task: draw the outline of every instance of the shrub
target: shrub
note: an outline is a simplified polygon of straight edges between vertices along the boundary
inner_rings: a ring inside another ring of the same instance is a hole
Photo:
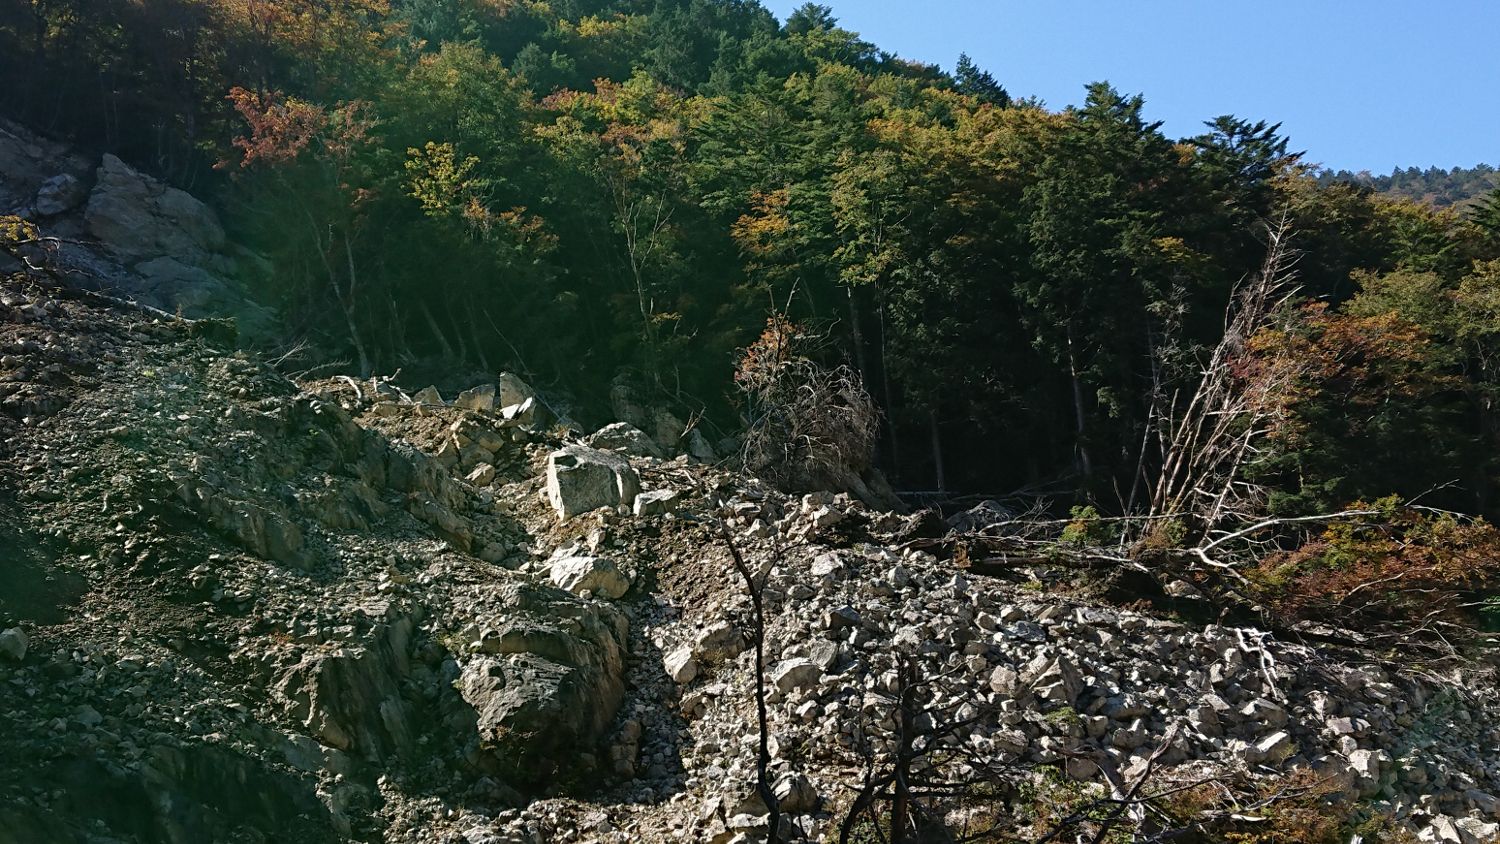
[[[743,354],[735,379],[747,399],[751,423],[745,439],[743,454],[745,468],[786,490],[857,490],[863,487],[860,477],[870,466],[878,432],[878,414],[857,372],[846,366],[826,368],[807,356],[817,341],[805,328],[779,315],[769,318],[765,331]]]
[[[1353,627],[1479,627],[1484,621],[1482,610],[1500,591],[1500,531],[1481,518],[1471,519],[1452,513],[1399,506],[1393,497],[1369,505],[1358,501],[1350,509],[1379,511],[1382,515],[1368,520],[1335,522],[1321,536],[1292,551],[1269,555],[1249,575],[1270,605],[1282,616],[1294,619],[1329,619]]]

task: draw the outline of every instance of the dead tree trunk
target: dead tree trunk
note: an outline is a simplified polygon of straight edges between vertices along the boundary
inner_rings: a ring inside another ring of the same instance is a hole
[[[1260,491],[1243,480],[1243,468],[1259,454],[1260,444],[1271,425],[1286,414],[1284,389],[1295,374],[1293,362],[1284,356],[1259,361],[1247,376],[1244,365],[1251,337],[1274,324],[1278,311],[1293,293],[1295,253],[1289,247],[1290,228],[1285,220],[1269,231],[1268,251],[1262,268],[1239,286],[1229,309],[1224,336],[1214,351],[1185,411],[1170,432],[1161,473],[1152,492],[1151,517],[1183,517],[1200,537],[1232,516],[1246,517],[1260,503]]]

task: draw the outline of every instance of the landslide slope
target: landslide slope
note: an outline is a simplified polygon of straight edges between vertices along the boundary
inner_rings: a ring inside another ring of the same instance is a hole
[[[1161,802],[1179,814],[1216,803],[1220,826],[1249,835],[1274,819],[1232,809],[1243,796],[1315,793],[1315,813],[1466,844],[1500,833],[1500,735],[1493,691],[1470,676],[1403,672],[1364,656],[1279,641],[1259,630],[1167,620],[1050,588],[1027,573],[1013,582],[965,572],[910,539],[923,521],[869,510],[844,496],[790,497],[685,457],[661,458],[663,444],[618,426],[591,441],[623,452],[655,512],[604,508],[561,521],[545,497],[548,454],[567,443],[518,414],[413,402],[385,381],[291,382],[264,361],[221,345],[221,324],[177,321],[7,281],[0,292],[0,631],[0,741],[0,843],[268,841],[750,841],[764,836],[768,813],[752,790],[757,746],[753,615],[717,521],[764,584],[771,766],[786,839],[830,840],[866,778],[918,747],[917,771],[963,798],[933,798],[950,829],[994,829],[1021,840],[1042,838],[1078,806],[1136,787],[1153,794],[1194,787],[1195,805]],[[904,705],[930,737],[912,743]]]

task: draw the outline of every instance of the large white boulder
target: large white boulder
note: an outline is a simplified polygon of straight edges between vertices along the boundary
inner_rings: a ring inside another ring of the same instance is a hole
[[[594,596],[612,600],[623,596],[632,583],[618,568],[612,559],[605,557],[581,555],[561,558],[552,563],[550,577],[554,585],[574,594],[581,594],[587,590]]]
[[[549,500],[561,519],[565,519],[603,507],[632,506],[640,488],[638,476],[626,458],[618,454],[580,446],[570,446],[550,454],[548,459],[547,492]]]

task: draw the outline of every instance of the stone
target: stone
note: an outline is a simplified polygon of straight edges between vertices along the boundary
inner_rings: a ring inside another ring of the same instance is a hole
[[[215,215],[205,204],[186,193],[140,173],[111,154],[105,154],[97,171],[97,181],[90,195],[85,213],[90,233],[116,251],[130,257],[141,257],[167,255],[177,257],[199,253],[216,252],[225,245],[225,234]]]
[[[35,204],[36,212],[44,216],[51,216],[64,213],[82,204],[88,196],[88,192],[77,178],[70,174],[64,173],[52,177],[43,182],[37,192]]]
[[[697,632],[691,647],[694,658],[700,662],[713,663],[732,658],[745,650],[748,644],[744,636],[728,622],[719,621]]]
[[[1257,722],[1272,728],[1278,728],[1284,726],[1288,723],[1288,715],[1282,707],[1275,703],[1264,698],[1258,698],[1243,707],[1239,712],[1242,720]]]
[[[836,643],[825,640],[819,640],[812,645],[808,658],[817,665],[822,672],[830,671],[839,664],[841,655],[839,647]]]
[[[618,568],[611,558],[596,556],[581,555],[561,558],[552,563],[550,577],[553,584],[576,595],[588,591],[596,596],[612,600],[620,598],[630,589],[631,581]]]
[[[497,395],[496,404],[502,408],[507,408],[520,405],[529,399],[535,398],[536,394],[533,388],[520,377],[508,372],[503,372],[498,375],[495,386]]]
[[[1342,717],[1330,719],[1327,723],[1329,731],[1335,736],[1363,736],[1370,727],[1369,722],[1363,719]]]
[[[471,548],[474,537],[472,527],[468,520],[456,514],[437,500],[433,495],[424,491],[410,493],[407,497],[407,510],[415,517],[431,526],[437,535],[446,540],[462,551],[468,552]]]
[[[462,669],[458,685],[462,697],[473,709],[467,729],[476,729],[480,739],[492,747],[487,765],[519,766],[529,774],[545,778],[574,773],[578,748],[597,743],[613,720],[624,695],[624,656],[628,639],[628,621],[612,604],[580,601],[556,589],[542,585],[516,584],[504,590],[505,601],[493,618],[497,644],[506,652],[469,659]]]
[[[420,405],[435,406],[443,406],[446,404],[442,398],[440,393],[435,386],[429,385],[416,393],[412,397],[413,402]]]
[[[1464,840],[1464,844],[1490,844],[1500,839],[1500,824],[1484,821],[1480,819],[1471,817],[1464,817],[1455,819],[1454,823]]]
[[[1483,791],[1476,789],[1469,789],[1464,792],[1464,798],[1475,804],[1478,809],[1486,815],[1492,817],[1500,817],[1500,799]]]
[[[528,398],[516,404],[503,406],[500,412],[506,427],[527,426],[534,425],[537,420],[538,404],[536,398]]]
[[[700,430],[695,428],[687,435],[687,450],[690,455],[702,462],[711,464],[717,462],[719,458]]]
[[[771,679],[774,686],[785,695],[797,689],[814,685],[822,674],[821,669],[810,660],[803,658],[794,658],[783,661],[774,667],[771,673]]]
[[[24,660],[31,641],[24,631],[18,627],[12,627],[0,633],[0,655],[17,662]]]
[[[495,408],[496,394],[496,386],[491,384],[484,384],[462,392],[455,398],[454,407],[478,411],[491,411]]]
[[[1096,763],[1086,758],[1075,756],[1069,756],[1065,765],[1066,773],[1075,780],[1082,781],[1091,781],[1099,775],[1100,769]]]
[[[684,684],[692,681],[698,674],[698,666],[692,655],[692,649],[688,647],[683,647],[669,654],[664,659],[664,666],[666,673],[675,683]]]
[[[680,501],[680,494],[674,490],[656,490],[642,493],[636,497],[634,505],[635,516],[642,517],[660,515],[676,512]]]
[[[816,811],[819,805],[820,799],[816,789],[808,777],[799,773],[788,773],[779,778],[773,786],[773,793],[783,814],[804,814]]]
[[[956,530],[962,533],[977,532],[990,525],[1015,519],[1015,512],[994,500],[985,500],[979,504],[948,519],[947,523]]]
[[[1277,763],[1282,761],[1291,748],[1291,737],[1286,731],[1277,731],[1257,742],[1255,748],[1261,760]]]
[[[846,605],[826,611],[823,618],[823,627],[828,630],[838,630],[850,627],[858,627],[861,623],[861,616],[851,605]]]
[[[487,462],[479,462],[466,477],[467,481],[477,486],[486,486],[493,482],[496,474],[495,467]]]
[[[1020,685],[1029,688],[1042,700],[1050,700],[1069,705],[1075,701],[1083,689],[1083,681],[1076,667],[1065,654],[1050,658],[1044,653],[1029,663],[1019,678]]]
[[[283,715],[321,743],[377,764],[414,751],[421,728],[417,712],[402,694],[401,683],[409,668],[407,657],[413,626],[409,618],[400,618],[387,625],[378,626],[356,647],[308,650],[300,660],[273,680],[270,700],[282,709]]]
[[[843,558],[839,554],[831,552],[818,555],[814,560],[811,569],[812,577],[821,578],[830,575],[837,575],[847,571]]]
[[[664,454],[674,455],[679,453],[687,426],[682,420],[666,409],[658,409],[652,416],[649,428],[653,439]]]
[[[989,685],[994,692],[1005,695],[1011,696],[1015,694],[1019,685],[1019,676],[1015,670],[1007,666],[1002,665],[994,669],[989,679]]]
[[[565,519],[603,507],[632,506],[639,491],[639,478],[627,460],[619,454],[580,446],[571,446],[549,454],[547,470],[547,493],[550,501],[560,518]]]
[[[242,333],[264,336],[282,329],[275,312],[249,301],[242,287],[207,269],[190,264],[186,256],[163,256],[141,261],[133,269],[141,277],[143,286],[165,306],[190,318],[217,317],[233,317]]]
[[[617,422],[605,426],[585,439],[585,443],[593,448],[620,452],[635,457],[647,457],[660,459],[664,456],[657,444],[644,432],[625,422]]]

